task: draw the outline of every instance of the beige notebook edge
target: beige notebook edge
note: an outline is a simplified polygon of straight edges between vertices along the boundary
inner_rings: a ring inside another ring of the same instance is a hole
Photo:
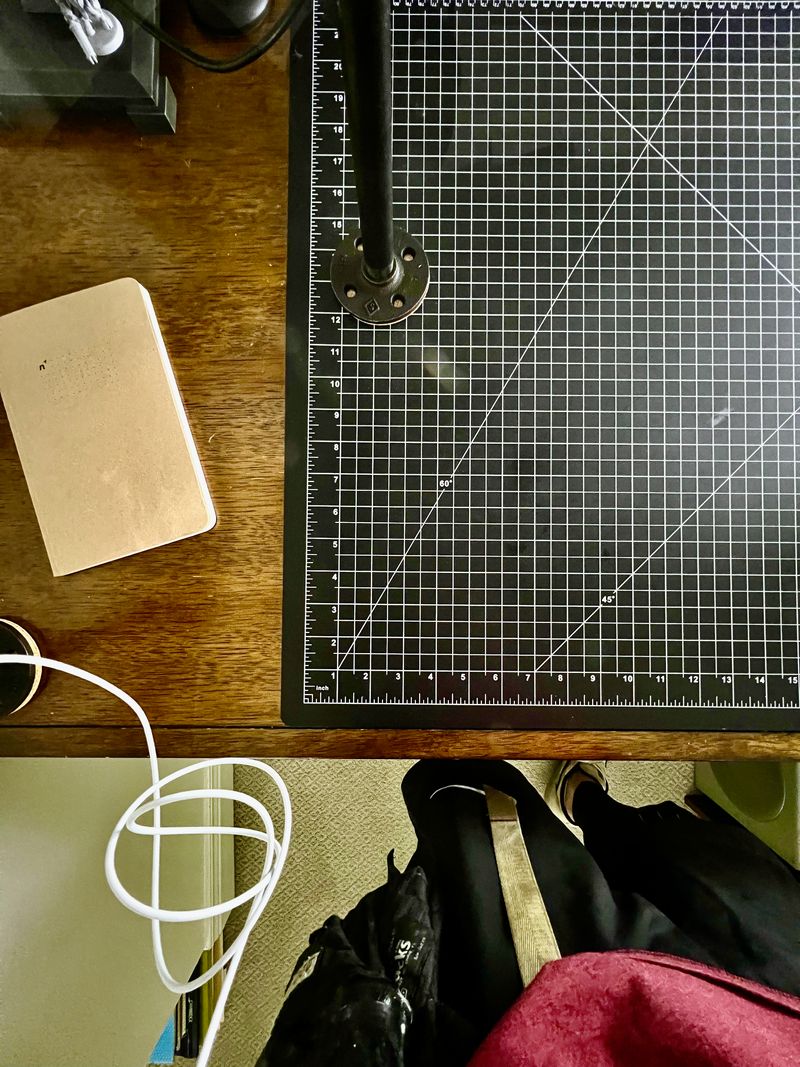
[[[151,337],[158,355],[174,414],[180,429],[181,437],[194,477],[194,482],[206,517],[200,525],[193,523],[185,530],[173,536],[159,537],[125,549],[99,555],[91,561],[74,565],[62,558],[56,544],[57,539],[49,528],[48,509],[44,504],[34,470],[26,453],[26,447],[20,444],[19,419],[15,401],[6,393],[0,373],[0,400],[4,405],[20,462],[37,519],[48,559],[54,576],[61,577],[145,552],[208,532],[217,524],[217,514],[175,375],[158,322],[150,292],[134,278],[124,277],[9,312],[0,317],[0,330],[3,322],[31,315],[36,308],[61,302],[76,296],[109,286],[128,283],[136,286],[145,310]]]
[[[217,523],[217,513],[211,496],[206,477],[174,372],[158,322],[150,293],[141,283],[136,282],[142,294],[148,313],[151,328],[164,368],[168,385],[181,426],[191,462],[194,469],[200,491],[208,516],[207,523],[193,533],[184,535],[166,543],[173,543],[211,530]]]

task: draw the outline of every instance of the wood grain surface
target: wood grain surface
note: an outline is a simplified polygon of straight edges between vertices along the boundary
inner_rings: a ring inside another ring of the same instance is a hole
[[[427,758],[513,759],[724,760],[771,760],[800,758],[800,735],[696,733],[606,732],[391,730],[318,730],[210,725],[206,727],[168,727],[155,730],[155,738],[160,756],[225,756],[236,754],[257,757],[332,758]],[[62,756],[66,754],[100,757],[146,755],[143,735],[139,727],[32,727],[17,725],[0,729],[0,754],[8,756]]]
[[[163,755],[232,753],[297,756],[408,757],[439,755],[482,757],[799,758],[800,735],[434,731],[298,731],[282,728],[279,708],[287,163],[287,44],[247,69],[226,77],[200,72],[164,53],[162,65],[179,98],[177,135],[141,137],[125,118],[73,114],[46,117],[36,128],[0,133],[1,314],[112,278],[132,275],[151,292],[219,515],[218,526],[209,534],[68,577],[53,579],[5,416],[0,412],[0,614],[29,623],[40,632],[47,653],[104,675],[142,701],[155,727]],[[29,706],[0,725],[0,755],[141,755],[142,735],[122,704],[60,675]],[[194,31],[181,18],[169,26],[196,44]]]
[[[126,118],[73,113],[30,130],[2,134],[0,141],[0,229],[4,244],[0,286],[0,314],[73,290],[131,274],[150,291],[220,518],[214,532],[65,578],[53,579],[4,415],[0,426],[0,613],[27,621],[40,630],[47,652],[105,675],[143,700],[154,723],[278,724],[282,522],[282,465],[287,158],[287,47],[283,45],[240,73],[222,76],[199,71],[164,53],[163,64],[179,99],[177,135],[141,137]],[[130,722],[125,708],[62,677],[53,677],[46,692],[24,711],[25,724],[112,725]],[[188,24],[177,31],[192,40]]]

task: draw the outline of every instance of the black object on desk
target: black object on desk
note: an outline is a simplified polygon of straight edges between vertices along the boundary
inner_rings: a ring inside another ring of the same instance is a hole
[[[347,119],[361,227],[344,235],[331,261],[331,279],[336,296],[347,311],[371,325],[390,325],[404,319],[418,309],[429,287],[429,265],[421,242],[393,224],[392,74],[390,0],[338,0],[339,36],[347,99]]]
[[[255,25],[264,16],[269,5],[269,0],[188,0],[190,10],[197,23],[208,31],[225,35],[240,34]]]
[[[20,664],[0,664],[0,716],[11,714],[19,710],[33,698],[40,687],[42,679],[42,670],[39,666]],[[40,650],[35,638],[24,626],[14,620],[0,619],[0,655],[40,655]]]
[[[105,5],[120,18],[125,32],[125,40],[117,52],[101,58],[96,66],[89,65],[60,13],[42,14],[25,12],[16,0],[4,0],[0,6],[0,124],[11,126],[23,123],[33,113],[57,114],[74,108],[126,113],[141,134],[174,133],[176,124],[176,100],[170,84],[159,72],[159,45],[149,34],[116,9],[112,0]],[[141,14],[158,21],[158,0],[129,0]]]

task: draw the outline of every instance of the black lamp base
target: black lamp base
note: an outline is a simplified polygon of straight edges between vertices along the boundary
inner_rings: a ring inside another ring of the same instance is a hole
[[[19,710],[35,696],[41,685],[42,679],[42,668],[35,665],[13,665],[1,664],[0,669],[0,715],[7,715]],[[41,655],[39,647],[33,635],[20,624],[7,619],[0,619],[0,654]]]
[[[259,22],[268,8],[270,0],[188,0],[192,15],[199,25],[210,32],[227,36],[239,34],[246,31]]]

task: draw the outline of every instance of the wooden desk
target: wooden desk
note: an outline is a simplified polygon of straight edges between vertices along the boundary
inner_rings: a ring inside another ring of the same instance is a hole
[[[1,313],[121,276],[132,275],[150,289],[220,516],[217,528],[209,534],[69,577],[53,579],[4,414],[0,420],[0,614],[27,620],[41,631],[48,653],[102,674],[141,700],[153,722],[161,754],[174,756],[242,753],[273,756],[408,757],[422,756],[676,758],[800,758],[800,735],[435,731],[299,731],[282,728],[279,709],[287,155],[286,46],[233,76],[208,75],[163,56],[179,102],[178,133],[172,137],[140,137],[127,120],[72,115],[39,132],[4,133],[0,139]],[[0,726],[0,755],[142,755],[142,734],[123,705],[59,675],[33,703]]]

